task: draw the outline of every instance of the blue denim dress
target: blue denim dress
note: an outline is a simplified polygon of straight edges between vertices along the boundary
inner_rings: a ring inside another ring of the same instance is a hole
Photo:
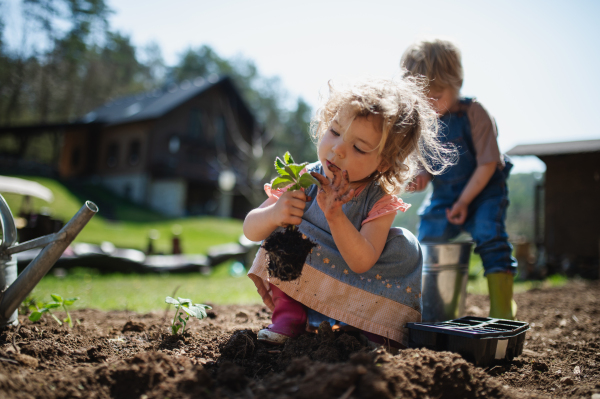
[[[471,133],[471,126],[466,112],[460,111],[446,114],[440,118],[441,140],[456,145],[460,155],[458,163],[442,174],[433,178],[433,191],[428,199],[424,202],[419,211],[421,219],[418,229],[418,237],[420,242],[444,243],[457,236],[462,230],[470,233],[476,244],[475,252],[481,256],[486,275],[490,273],[507,272],[516,273],[516,260],[511,256],[512,250],[505,227],[506,211],[509,204],[507,180],[512,165],[506,156],[504,169],[497,168],[487,185],[468,207],[468,215],[464,224],[460,226],[452,224],[446,219],[446,209],[451,208],[462,192],[477,166],[476,156]],[[460,99],[461,105],[471,105],[472,99]]]

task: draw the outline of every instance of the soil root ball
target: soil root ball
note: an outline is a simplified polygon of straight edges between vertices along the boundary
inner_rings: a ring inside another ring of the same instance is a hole
[[[296,226],[288,226],[285,230],[272,233],[265,241],[262,246],[268,254],[268,272],[270,277],[274,277],[284,281],[293,281],[300,277],[305,262],[308,255],[316,244],[303,236]]]

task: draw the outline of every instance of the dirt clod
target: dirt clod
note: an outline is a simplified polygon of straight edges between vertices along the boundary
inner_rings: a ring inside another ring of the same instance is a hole
[[[133,332],[141,332],[145,330],[146,326],[143,322],[139,322],[130,320],[123,326],[122,332],[132,331]]]
[[[549,368],[547,364],[542,362],[533,362],[532,365],[532,370],[536,371],[545,372],[549,370]]]
[[[574,381],[569,377],[562,377],[560,380],[561,383],[568,386],[574,385]]]
[[[23,354],[15,354],[14,357],[15,360],[22,365],[29,367],[34,369],[38,367],[39,363],[37,359],[33,357]]]

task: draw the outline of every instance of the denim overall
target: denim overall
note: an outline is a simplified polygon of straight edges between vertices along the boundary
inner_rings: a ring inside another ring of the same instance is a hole
[[[465,110],[446,114],[440,118],[441,142],[454,144],[460,153],[458,163],[442,174],[433,178],[433,193],[424,203],[419,211],[421,218],[418,230],[418,238],[421,242],[444,243],[455,237],[462,231],[470,233],[476,244],[475,252],[481,256],[486,275],[490,273],[507,272],[516,273],[516,260],[511,256],[512,250],[505,227],[506,210],[509,204],[508,190],[506,182],[512,165],[506,156],[504,170],[497,168],[487,185],[468,207],[468,215],[463,225],[453,225],[446,219],[446,209],[450,208],[459,197],[476,168],[477,164],[469,120]],[[472,103],[472,99],[460,99],[461,108],[466,108]]]

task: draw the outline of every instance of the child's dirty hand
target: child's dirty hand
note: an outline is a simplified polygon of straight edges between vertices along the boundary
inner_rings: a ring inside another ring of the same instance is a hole
[[[355,190],[350,188],[350,182],[348,172],[334,165],[329,165],[328,168],[333,174],[333,179],[330,181],[327,177],[312,171],[311,175],[321,183],[321,187],[318,192],[317,199],[318,204],[328,220],[335,217],[343,214],[342,205],[348,202],[353,198]]]
[[[273,223],[278,226],[285,227],[289,225],[299,225],[302,221],[305,205],[307,200],[310,200],[302,190],[296,190],[292,191],[287,191],[281,195],[281,196],[273,206],[272,217]]]
[[[461,202],[457,202],[453,204],[452,208],[446,208],[446,215],[449,222],[456,225],[462,225],[465,221],[468,214],[468,206]]]

